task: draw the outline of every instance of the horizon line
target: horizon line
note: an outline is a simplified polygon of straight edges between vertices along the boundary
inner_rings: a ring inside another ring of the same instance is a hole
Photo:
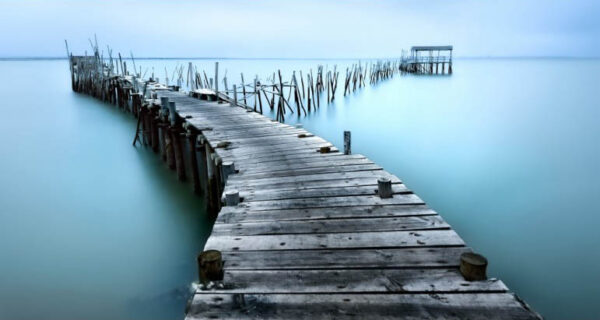
[[[401,57],[345,57],[326,58],[312,57],[290,57],[286,58],[282,57],[188,57],[182,56],[180,57],[132,57],[136,60],[183,60],[187,59],[196,60],[371,60],[394,59],[398,59]],[[513,56],[456,56],[452,59],[599,59],[600,56],[550,56],[524,55],[522,56],[517,55]],[[4,57],[0,56],[0,61],[51,60],[67,60],[69,57],[61,56],[8,56]],[[122,60],[131,60],[131,57],[127,57]]]

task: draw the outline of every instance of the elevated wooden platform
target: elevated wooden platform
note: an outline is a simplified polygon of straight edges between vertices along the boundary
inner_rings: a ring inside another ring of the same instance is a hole
[[[471,251],[445,221],[397,178],[362,155],[343,155],[328,142],[302,129],[272,121],[266,117],[229,104],[206,101],[171,91],[157,91],[158,98],[166,97],[175,102],[178,115],[199,132],[201,142],[208,144],[222,163],[233,162],[238,172],[228,175],[223,192],[238,190],[242,201],[239,205],[222,207],[205,248],[222,252],[224,264],[224,278],[222,282],[197,290],[191,302],[186,319],[483,319],[539,319],[538,315],[532,311],[499,280],[465,281],[459,270],[460,254]],[[376,192],[379,177],[392,179],[393,198],[380,198]],[[319,153],[321,146],[331,146],[331,153]]]

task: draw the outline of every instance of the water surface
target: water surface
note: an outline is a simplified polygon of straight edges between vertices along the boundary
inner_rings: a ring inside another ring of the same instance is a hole
[[[197,279],[195,256],[202,248],[210,227],[199,198],[193,195],[189,186],[178,182],[175,175],[151,151],[131,146],[135,130],[135,118],[110,106],[71,91],[67,61],[0,61],[0,90],[2,98],[0,124],[0,174],[2,185],[0,196],[0,319],[182,319],[191,281]]]
[[[352,130],[353,153],[362,153],[396,175],[444,217],[471,247],[489,258],[489,276],[499,278],[548,319],[597,319],[600,309],[595,303],[600,294],[600,264],[599,205],[600,153],[600,110],[597,103],[600,60],[539,59],[455,60],[453,76],[399,76],[344,97],[340,90],[333,105],[322,104],[320,109],[306,117],[287,114],[287,123],[303,122],[304,127],[341,147],[343,130]],[[0,243],[3,258],[0,270],[0,317],[31,319],[41,316],[73,318],[179,318],[187,295],[186,286],[196,277],[194,258],[210,229],[200,205],[188,186],[177,182],[175,176],[150,151],[130,147],[136,120],[114,108],[70,91],[66,61],[0,61],[3,103],[0,124],[2,147],[0,173],[2,177]],[[256,74],[263,81],[279,68],[287,81],[292,70],[315,71],[318,63],[343,70],[354,61],[280,60],[220,60],[220,75],[227,73],[229,84],[239,83],[242,71],[248,83]],[[141,60],[135,62],[164,81],[165,66],[170,76],[175,65],[187,64],[187,60]],[[194,60],[194,64],[212,76],[215,60]]]

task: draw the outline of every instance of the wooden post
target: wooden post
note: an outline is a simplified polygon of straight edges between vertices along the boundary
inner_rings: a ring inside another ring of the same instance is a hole
[[[382,177],[378,179],[378,195],[382,198],[391,198],[392,196],[392,187],[391,180],[387,178],[383,177]]]
[[[151,134],[151,145],[152,149],[156,154],[157,152],[158,154],[160,145],[158,128],[159,124],[159,119],[158,121],[157,114],[159,113],[159,109],[155,106],[153,106],[150,110],[149,114],[150,118]]]
[[[199,279],[205,286],[211,281],[219,281],[223,280],[224,276],[222,256],[221,252],[216,250],[209,250],[201,252],[197,259],[199,270]]]
[[[197,143],[196,148],[198,168],[199,170],[198,174],[201,188],[201,193],[208,195],[208,178],[206,158],[205,137],[200,133],[197,138]]]
[[[176,124],[177,117],[176,116],[176,109],[175,102],[170,101],[168,105],[169,109],[169,117],[171,125],[171,126],[175,126]]]
[[[193,189],[195,194],[201,194],[201,189],[199,173],[197,158],[196,150],[197,140],[197,134],[192,130],[188,126],[188,131],[186,135],[188,140],[189,151],[191,172],[193,185]]]
[[[218,192],[218,183],[216,174],[216,170],[214,158],[214,154],[209,144],[205,143],[206,156],[207,172],[207,206],[208,212],[211,216],[215,216],[218,212],[219,204],[220,202]]]
[[[488,263],[487,259],[481,255],[476,253],[470,252],[466,252],[460,255],[460,271],[464,278],[468,281],[479,281],[487,279],[486,270]]]
[[[183,139],[181,133],[181,129],[176,127],[172,128],[172,132],[174,145],[174,152],[176,165],[176,169],[179,181],[185,181],[186,179],[185,161],[183,145]]]
[[[222,173],[223,185],[225,185],[227,181],[229,175],[234,173],[236,172],[234,163],[230,161],[227,161],[222,163]]]
[[[215,62],[215,78],[214,82],[215,88],[215,92],[216,98],[218,103],[220,103],[218,91],[218,62]]]
[[[225,193],[225,202],[226,206],[234,206],[238,205],[240,201],[239,192],[236,190],[232,190]]]
[[[349,131],[344,131],[344,154],[349,155],[351,154],[351,132]]]
[[[237,87],[234,83],[233,88],[233,100],[231,102],[231,106],[237,106]]]

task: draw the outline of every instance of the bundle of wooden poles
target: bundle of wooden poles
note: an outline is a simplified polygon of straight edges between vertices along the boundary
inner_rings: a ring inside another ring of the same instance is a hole
[[[240,83],[230,86],[226,71],[223,77],[219,79],[219,63],[215,63],[214,77],[209,77],[205,70],[200,70],[190,62],[186,65],[178,64],[170,74],[165,67],[165,77],[162,85],[155,75],[154,67],[148,76],[148,67],[143,73],[141,65],[137,68],[133,54],[129,54],[132,66],[128,66],[119,52],[115,58],[111,48],[107,46],[107,59],[98,46],[96,38],[89,41],[94,55],[74,57],[70,55],[66,40],[67,52],[71,59],[78,59],[72,65],[77,67],[71,70],[73,85],[86,86],[85,91],[102,99],[112,101],[117,95],[102,96],[106,92],[112,92],[118,77],[129,77],[131,86],[145,94],[147,84],[160,85],[173,90],[187,89],[191,94],[195,92],[215,94],[217,98],[262,114],[267,107],[274,114],[277,121],[284,122],[287,114],[306,115],[320,107],[322,98],[328,104],[335,100],[340,72],[335,64],[331,70],[326,66],[318,65],[315,73],[312,68],[305,74],[301,71],[293,71],[289,81],[284,81],[281,69],[273,73],[262,82],[257,75],[251,81],[246,81],[243,73],[240,74]],[[349,95],[359,89],[393,77],[395,73],[400,72],[400,60],[378,60],[365,63],[361,62],[355,63],[346,69],[343,85],[343,96]]]

